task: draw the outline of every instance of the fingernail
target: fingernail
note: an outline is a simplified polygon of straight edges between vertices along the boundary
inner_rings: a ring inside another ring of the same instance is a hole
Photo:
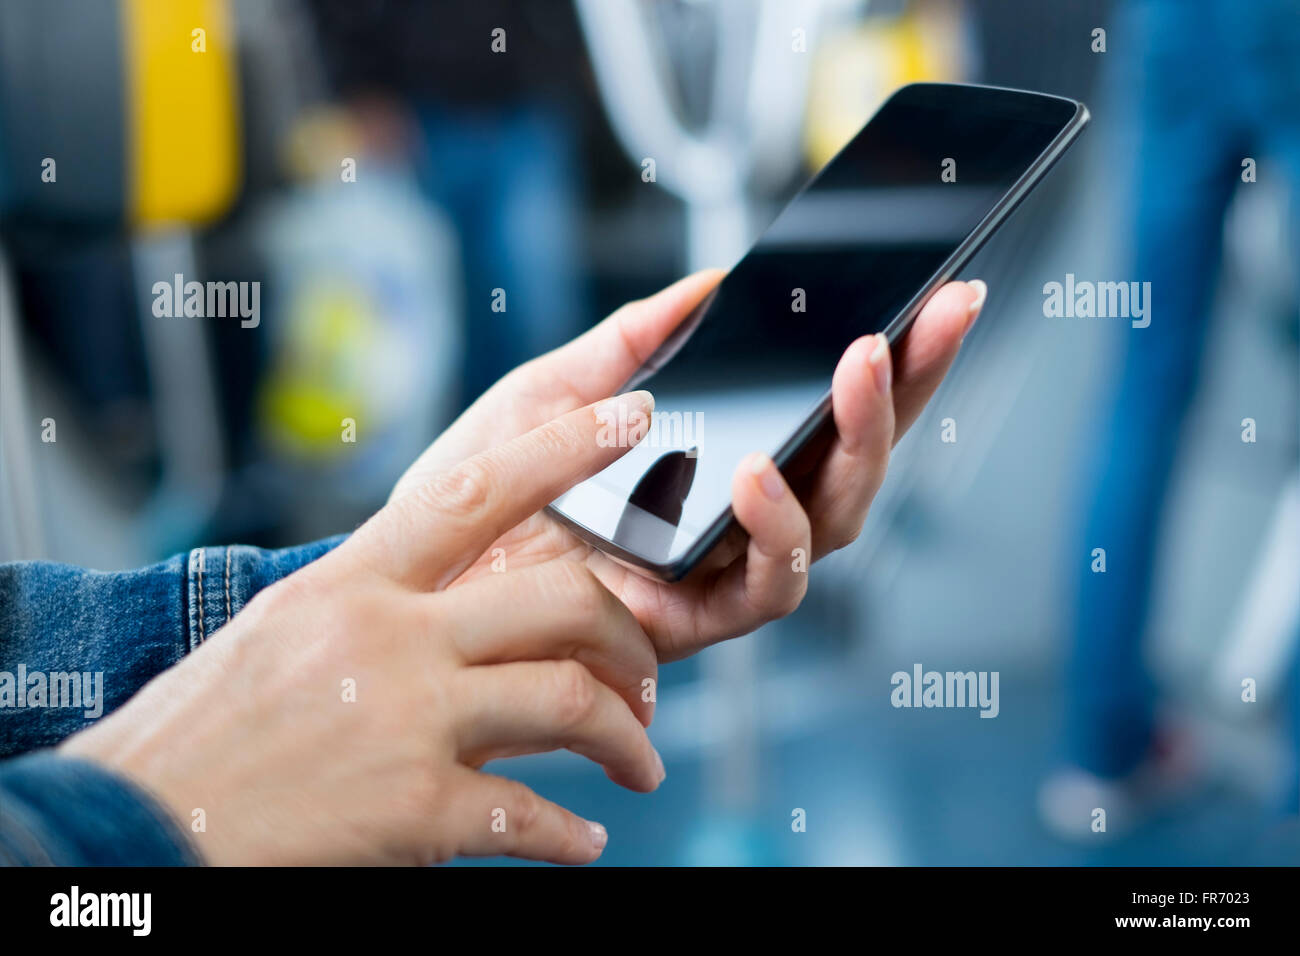
[[[597,849],[602,849],[606,846],[608,839],[608,835],[605,827],[599,823],[588,821],[589,835],[593,846]]]
[[[968,308],[968,314],[972,319],[977,315],[985,301],[987,294],[987,287],[985,281],[978,279],[974,279],[966,283],[976,290],[976,297],[971,303]]]
[[[884,395],[889,393],[892,379],[892,365],[890,358],[887,337],[883,334],[878,334],[877,342],[869,357],[869,363],[872,369],[873,379],[880,394]]]
[[[639,390],[620,395],[607,399],[596,406],[595,411],[598,417],[605,413],[622,411],[625,415],[638,411],[645,413],[653,410],[655,403],[654,396],[648,390]]]
[[[607,399],[597,405],[594,410],[596,421],[601,430],[598,440],[603,444],[616,434],[620,446],[637,444],[648,432],[655,403],[654,397],[648,390],[639,390]],[[615,429],[614,435],[605,435],[609,429]]]
[[[751,473],[757,477],[761,488],[767,498],[773,501],[780,501],[784,494],[785,486],[770,458],[760,453],[755,453],[750,457],[749,468]]]
[[[666,778],[666,769],[661,756],[656,749],[654,753],[657,777],[657,782],[660,783]]]

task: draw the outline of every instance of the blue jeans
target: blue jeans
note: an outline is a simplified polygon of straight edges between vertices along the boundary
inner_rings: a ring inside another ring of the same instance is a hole
[[[57,756],[47,749],[125,703],[149,680],[212,637],[261,590],[326,553],[343,539],[339,537],[276,552],[241,546],[199,548],[144,569],[110,574],[39,561],[0,565],[0,757],[12,758],[0,761],[0,862],[39,864],[177,864],[197,861],[183,833],[152,800],[128,782],[84,761]]]
[[[1166,494],[1185,419],[1196,390],[1220,255],[1224,215],[1247,156],[1270,161],[1289,181],[1294,198],[1300,191],[1300,3],[1295,0],[1138,0],[1121,10],[1127,21],[1114,33],[1137,51],[1132,84],[1137,134],[1132,275],[1115,278],[1150,281],[1154,306],[1149,328],[1124,328],[1125,352],[1109,409],[1090,451],[1084,538],[1074,553],[1081,570],[1079,611],[1068,670],[1068,729],[1071,760],[1095,774],[1115,778],[1135,769],[1151,746],[1154,693],[1141,650]],[[1092,573],[1088,556],[1095,547],[1106,550],[1107,573]]]

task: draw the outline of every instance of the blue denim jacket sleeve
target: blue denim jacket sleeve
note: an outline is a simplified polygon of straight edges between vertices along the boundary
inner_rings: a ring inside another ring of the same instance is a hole
[[[210,638],[262,589],[325,554],[344,539],[339,537],[274,552],[245,546],[199,548],[138,571],[107,573],[43,562],[0,564],[0,757],[10,757],[55,744],[120,706],[153,677]],[[64,833],[61,862],[94,862],[74,848],[85,846],[85,829],[98,827],[108,840],[131,842],[128,831],[138,831],[137,863],[169,861],[147,828],[124,822],[158,819],[154,809],[140,803],[134,787],[82,762],[44,754],[0,762],[0,846],[21,859],[33,858],[50,834]],[[87,804],[77,812],[91,815],[75,824],[65,822],[77,787],[85,788]],[[48,821],[62,817],[68,829],[63,830]]]
[[[113,865],[195,865],[202,861],[177,824],[150,796],[127,781],[87,761],[40,751],[0,763],[0,865],[67,865],[90,866]]]

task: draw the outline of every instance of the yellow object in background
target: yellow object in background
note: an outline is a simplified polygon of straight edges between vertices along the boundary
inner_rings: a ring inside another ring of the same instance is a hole
[[[233,20],[227,0],[121,0],[127,94],[130,218],[136,225],[198,224],[222,215],[233,202],[242,177]]]
[[[363,422],[369,431],[388,418],[377,414],[369,396],[371,377],[382,373],[382,360],[391,344],[386,341],[386,326],[367,290],[345,276],[320,273],[300,277],[295,294],[285,308],[283,348],[278,349],[259,395],[259,414],[265,433],[277,449],[296,459],[346,458],[358,446],[340,442],[341,429],[346,419]]]
[[[896,17],[869,17],[856,30],[830,38],[818,45],[810,83],[805,132],[805,153],[810,169],[820,169],[851,139],[890,93],[902,85],[918,81],[947,82],[961,81],[966,73],[963,52],[963,24],[959,5],[949,0],[926,0],[910,4],[904,14]]]

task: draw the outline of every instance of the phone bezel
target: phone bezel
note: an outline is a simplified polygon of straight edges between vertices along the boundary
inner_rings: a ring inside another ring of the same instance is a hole
[[[1082,102],[1059,96],[1003,87],[968,84],[914,83],[897,89],[876,112],[900,97],[927,97],[938,103],[945,98],[981,96],[986,110],[989,105],[1045,108],[1048,103],[1072,106],[1073,113],[1052,141],[883,331],[892,346],[905,335],[927,300],[942,286],[953,279],[1075,141],[1089,121],[1090,113]],[[736,521],[730,505],[699,536],[679,558],[665,563],[652,562],[626,549],[582,524],[551,504],[546,510],[574,533],[622,565],[669,583],[683,579],[719,542]],[[831,419],[831,390],[829,386],[815,409],[771,457],[778,467],[784,469]],[[794,205],[841,156],[838,152],[786,205]],[[713,299],[711,294],[681,324],[688,327],[701,309],[706,309]]]

